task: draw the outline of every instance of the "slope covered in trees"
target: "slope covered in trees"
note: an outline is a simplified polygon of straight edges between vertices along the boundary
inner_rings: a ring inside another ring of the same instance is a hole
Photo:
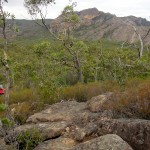
[[[150,61],[149,32],[150,34],[149,22],[141,18],[137,18],[132,16],[128,17],[120,18],[110,14],[101,12],[94,8],[81,11],[82,12],[74,12],[75,2],[71,5],[66,6],[59,17],[54,20],[47,20],[41,8],[55,2],[52,0],[25,0],[27,9],[35,20],[31,21],[21,20],[14,20],[14,16],[8,13],[3,10],[3,3],[8,0],[0,0],[0,29],[1,33],[0,44],[0,89],[4,84],[5,94],[1,93],[0,98],[0,144],[5,146],[9,145],[16,149],[22,150],[27,149],[32,149],[37,146],[40,142],[46,142],[57,141],[54,147],[61,148],[57,142],[61,139],[67,141],[67,137],[77,144],[82,141],[88,140],[107,133],[114,133],[120,136],[132,146],[141,150],[146,149],[149,145],[148,138],[150,134],[147,132],[149,128],[150,110]],[[129,140],[128,136],[128,130],[134,134]],[[41,16],[41,20],[36,20],[37,14]],[[39,113],[35,113],[45,108],[49,108]],[[65,142],[64,148],[67,147],[69,142]],[[26,125],[17,126],[24,123]],[[5,137],[1,141],[1,136]],[[107,146],[112,146],[114,142]],[[46,145],[47,149],[49,149],[49,145]],[[7,19],[11,16],[12,20]],[[41,149],[40,144],[37,148]]]
[[[19,122],[23,123],[28,116],[38,110],[45,106],[45,104],[51,104],[63,100],[75,99],[78,101],[86,101],[92,97],[109,91],[120,92],[130,89],[131,84],[135,85],[135,94],[138,89],[138,87],[146,82],[150,82],[148,79],[150,75],[149,45],[144,45],[143,57],[139,58],[139,51],[140,43],[136,43],[132,44],[126,41],[121,42],[115,41],[111,41],[105,38],[98,38],[94,35],[95,39],[91,40],[83,38],[77,38],[77,36],[81,30],[79,31],[86,24],[90,34],[93,31],[90,26],[98,23],[100,28],[101,28],[100,20],[106,21],[115,19],[119,20],[121,19],[109,14],[105,14],[95,9],[91,9],[76,13],[73,10],[73,6],[67,6],[60,17],[53,21],[53,31],[49,26],[48,21],[43,18],[44,28],[42,28],[36,24],[35,26],[29,21],[20,21],[16,20],[16,24],[21,27],[16,40],[8,39],[8,61],[10,68],[10,109],[15,107],[16,111],[13,115]],[[0,67],[1,69],[0,80],[3,84],[7,83],[5,76],[5,68],[1,62]],[[138,26],[148,26],[149,22],[141,20],[140,24],[138,19],[131,17],[132,22]],[[147,111],[142,113],[142,117],[144,118],[149,118],[149,111]],[[34,27],[34,37],[30,31]],[[4,97],[0,96],[0,101],[4,102]],[[61,28],[56,28],[57,24],[61,25]],[[0,56],[3,56],[3,51],[0,51]],[[148,96],[148,93],[144,93],[144,97]],[[147,112],[146,117],[144,117],[143,114]],[[2,50],[3,46],[1,43],[0,47]],[[96,27],[93,28],[99,33]],[[29,36],[31,38],[25,38],[24,35],[28,37]],[[148,85],[144,85],[143,89]],[[149,106],[149,103],[145,103]],[[145,35],[149,38],[149,36]]]
[[[96,9],[97,8],[89,8],[91,9],[86,9],[75,13],[79,15],[79,17],[81,22],[77,29],[76,30],[75,35],[77,38],[91,40],[98,40],[102,38],[109,39],[107,40],[121,41],[125,41],[131,43],[137,42],[138,38],[134,31],[134,30],[131,25],[131,24],[135,26],[138,30],[141,35],[144,36],[148,31],[150,26],[150,22],[147,20],[143,18],[132,16],[122,17],[118,17],[109,13],[105,13]],[[45,29],[40,26],[37,24],[32,20],[20,20],[16,19],[16,24],[19,28],[20,32],[17,33],[18,41],[21,37],[21,39],[26,39],[28,38],[32,40],[32,39],[48,37],[49,36],[45,30]],[[55,19],[45,19],[47,25],[52,24],[54,24],[54,29],[58,31],[61,26],[61,16],[59,16]],[[148,36],[145,42],[148,44],[150,40],[148,39],[150,39]]]

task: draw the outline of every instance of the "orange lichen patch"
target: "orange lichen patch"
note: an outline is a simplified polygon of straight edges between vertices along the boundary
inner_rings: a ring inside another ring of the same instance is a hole
[[[84,18],[87,19],[92,19],[96,17],[95,15],[85,15]]]

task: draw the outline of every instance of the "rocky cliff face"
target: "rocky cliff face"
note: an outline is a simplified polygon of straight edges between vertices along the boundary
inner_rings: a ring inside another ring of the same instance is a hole
[[[84,10],[80,12],[77,12],[81,19],[81,24],[79,28],[77,30],[77,34],[80,38],[87,39],[95,39],[106,38],[111,40],[122,41],[127,41],[131,43],[135,42],[138,40],[137,36],[134,31],[133,27],[129,25],[129,23],[135,26],[141,35],[144,36],[149,29],[150,27],[150,22],[145,19],[132,16],[124,17],[116,17],[116,16],[109,13],[106,13],[99,11],[95,8],[91,8],[91,9]],[[150,39],[150,35],[145,42],[149,43]]]
[[[9,146],[5,144],[11,144],[10,141],[15,143],[15,136],[29,130],[35,129],[39,131],[43,137],[43,142],[38,145],[34,150],[104,150],[108,149],[119,150],[150,150],[150,121],[146,120],[136,119],[122,119],[121,116],[114,116],[112,112],[108,111],[102,110],[102,105],[110,100],[112,93],[107,93],[93,98],[86,103],[79,103],[75,101],[69,101],[57,103],[40,112],[33,115],[28,118],[25,125],[19,126],[13,130],[9,131],[3,139],[0,139],[1,146],[1,150],[6,150],[7,146]]]

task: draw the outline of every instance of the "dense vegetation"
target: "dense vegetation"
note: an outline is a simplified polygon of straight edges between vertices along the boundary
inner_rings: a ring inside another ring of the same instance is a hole
[[[150,118],[150,114],[149,109],[150,105],[149,98],[149,85],[150,81],[148,79],[150,75],[149,47],[145,46],[144,54],[139,59],[139,51],[134,45],[126,43],[123,47],[122,42],[109,41],[105,39],[102,39],[90,41],[80,40],[74,36],[75,30],[80,21],[77,14],[73,10],[73,6],[66,6],[62,13],[62,29],[56,33],[53,40],[51,31],[43,21],[44,28],[51,32],[49,38],[45,38],[39,39],[37,36],[36,39],[18,39],[15,41],[7,43],[7,52],[9,57],[5,60],[1,57],[0,69],[2,73],[0,75],[0,81],[5,85],[8,81],[5,75],[6,66],[9,66],[10,98],[9,102],[10,114],[20,123],[24,123],[27,117],[33,113],[42,109],[45,105],[50,104],[64,100],[70,100],[74,99],[80,102],[86,101],[92,97],[110,91],[116,93],[115,98],[116,99],[115,103],[107,106],[113,107],[108,109],[115,109],[120,112],[120,111],[127,115],[125,111],[131,111],[131,116],[143,118]],[[4,97],[0,96],[0,102],[4,103]],[[2,38],[0,48],[3,49],[3,40]],[[3,51],[0,51],[0,56],[3,56]],[[131,90],[131,85],[135,88]],[[136,43],[137,47],[140,43]],[[28,7],[34,11],[32,8]],[[133,107],[133,105],[138,107]],[[125,93],[127,94],[120,94]]]
[[[128,43],[127,41],[119,42],[106,39],[111,31],[105,33],[103,38],[91,40],[85,39],[78,37],[77,30],[81,28],[80,24],[82,19],[74,11],[76,3],[66,6],[59,17],[55,21],[45,19],[41,8],[55,2],[54,0],[44,0],[38,1],[34,0],[25,0],[25,6],[34,19],[37,24],[34,27],[34,32],[31,34],[27,27],[33,27],[33,25],[30,21],[24,22],[18,20],[16,23],[23,23],[23,31],[20,32],[15,23],[15,16],[8,13],[3,10],[3,4],[9,2],[6,0],[0,0],[0,31],[2,31],[2,35],[0,35],[0,89],[3,90],[3,84],[5,89],[5,94],[0,92],[0,128],[1,134],[5,139],[6,144],[10,144],[10,149],[28,150],[33,149],[42,141],[44,140],[44,136],[40,132],[34,128],[20,133],[15,132],[15,127],[26,122],[26,119],[31,115],[43,109],[49,105],[59,102],[75,100],[79,102],[85,102],[91,99],[92,97],[109,92],[111,92],[111,96],[107,102],[101,104],[101,112],[111,113],[114,118],[133,118],[150,119],[150,62],[149,58],[150,54],[149,47],[144,41],[149,34],[150,28],[143,38],[134,25],[133,27],[139,38],[139,43]],[[35,20],[39,12],[42,20]],[[50,25],[48,21],[52,21]],[[12,135],[8,134],[12,131]],[[92,27],[94,30],[95,26]],[[12,18],[11,20],[7,18]],[[16,32],[18,33],[16,37]]]
[[[51,40],[52,41],[45,40],[43,41],[39,40],[35,40],[34,43],[30,43],[30,41],[26,40],[25,41],[13,42],[9,44],[9,64],[11,67],[11,80],[10,103],[10,107],[11,109],[15,108],[14,114],[16,118],[19,122],[24,122],[27,116],[43,108],[44,104],[51,104],[62,100],[66,100],[75,99],[78,101],[85,101],[89,99],[93,96],[104,93],[108,91],[119,92],[127,91],[129,90],[130,92],[139,90],[137,85],[147,84],[144,86],[148,86],[150,82],[147,78],[149,78],[149,69],[150,65],[149,60],[149,53],[145,49],[143,58],[139,59],[137,55],[137,51],[128,47],[121,48],[121,43],[117,43],[108,41],[104,39],[97,41],[77,41],[77,46],[82,47],[84,44],[84,51],[82,54],[82,48],[80,49],[81,53],[80,57],[82,61],[82,66],[84,83],[78,83],[77,75],[74,69],[70,67],[72,61],[67,53],[64,49],[64,46],[60,42]],[[146,105],[149,109],[149,103],[148,94],[140,93],[139,92],[136,94],[141,94],[143,100],[147,101]],[[0,79],[5,85],[5,78],[1,73]],[[68,66],[64,64],[63,60],[67,61]],[[3,96],[0,96],[1,102],[3,102]],[[135,95],[135,91],[129,95],[131,96],[134,92]],[[1,64],[1,70],[3,67]],[[147,87],[142,87],[147,89],[148,91]],[[132,87],[132,91],[130,90]]]

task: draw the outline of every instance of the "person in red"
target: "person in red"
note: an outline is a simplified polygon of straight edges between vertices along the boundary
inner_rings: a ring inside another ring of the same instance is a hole
[[[0,84],[0,95],[3,95],[5,92],[3,87],[4,86]]]

